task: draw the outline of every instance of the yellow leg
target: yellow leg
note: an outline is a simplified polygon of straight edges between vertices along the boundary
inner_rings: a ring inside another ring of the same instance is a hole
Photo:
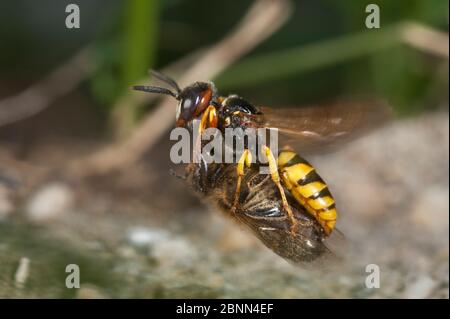
[[[204,112],[201,119],[199,130],[199,135],[201,138],[201,135],[207,127],[217,127],[218,118],[217,114],[216,109],[213,105],[210,105]]]
[[[241,156],[237,164],[237,182],[232,209],[233,211],[235,210],[239,200],[240,191],[242,179],[243,175],[244,177],[244,172],[245,166],[249,167],[251,166],[252,158],[251,152],[247,149],[246,149]]]
[[[288,215],[292,222],[293,227],[297,224],[297,220],[296,220],[289,204],[288,204],[286,196],[283,188],[280,181],[280,176],[279,176],[277,163],[273,154],[269,147],[263,145],[263,149],[268,160],[270,174],[273,181],[277,186],[279,190],[282,200],[283,207],[286,211]]]
[[[217,127],[218,121],[218,116],[216,110],[216,108],[212,105],[210,105],[203,113],[200,123],[197,138],[195,142],[195,150],[198,150],[197,154],[202,152],[201,151],[201,141],[202,135],[206,129],[206,128],[211,127]]]

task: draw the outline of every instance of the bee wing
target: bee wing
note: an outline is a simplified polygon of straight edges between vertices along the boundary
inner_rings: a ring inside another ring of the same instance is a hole
[[[291,263],[296,264],[308,269],[325,269],[338,263],[343,260],[341,252],[344,251],[342,243],[336,244],[334,237],[331,241],[327,239],[323,241],[320,239],[302,232],[292,233],[286,229],[275,227],[271,224],[266,227],[257,227],[247,224],[252,229],[254,233],[261,241],[265,245],[277,254]],[[333,250],[339,247],[338,254]],[[302,229],[307,231],[307,229]]]
[[[279,129],[279,147],[289,146],[303,153],[315,153],[333,150],[343,142],[347,142],[361,136],[366,133],[386,122],[392,117],[392,112],[387,103],[380,101],[367,101],[341,100],[333,103],[321,105],[313,105],[297,108],[274,108],[264,107],[260,108],[263,114],[260,121],[266,127]]]
[[[248,207],[235,216],[248,226],[261,241],[265,245],[277,254],[292,263],[300,265],[306,268],[314,267],[325,268],[330,265],[334,265],[341,257],[335,254],[334,249],[342,245],[335,242],[335,235],[331,241],[331,248],[328,239],[324,237],[321,227],[297,202],[291,202],[292,207],[294,213],[302,222],[298,226],[295,232],[291,231],[291,223],[289,219],[284,218],[284,213],[280,210],[281,204],[274,206],[272,197],[269,195],[273,193],[272,185],[270,185],[270,194],[268,189],[263,187],[257,192],[265,197],[262,201],[259,199],[255,199],[255,204],[250,202]],[[266,183],[273,183],[269,179]],[[278,197],[276,201],[281,201]]]

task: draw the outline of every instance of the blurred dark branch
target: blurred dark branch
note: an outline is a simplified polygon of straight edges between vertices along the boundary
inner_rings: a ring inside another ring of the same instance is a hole
[[[74,55],[73,57],[51,73],[45,78],[16,95],[0,100],[0,126],[10,124],[30,117],[40,112],[48,107],[58,98],[73,90],[81,82],[89,76],[93,70],[93,66],[89,61],[89,48],[84,48]]]
[[[192,82],[211,79],[263,41],[272,34],[286,22],[290,12],[290,3],[286,0],[257,0],[251,7],[233,31],[218,43],[207,49],[187,68],[177,80],[181,87]],[[72,163],[71,168],[77,176],[85,176],[93,174],[103,174],[116,170],[125,169],[140,159],[174,123],[175,111],[174,99],[165,97],[152,113],[147,116],[126,140],[113,143],[96,153]],[[125,95],[118,103],[125,105],[138,101],[142,103],[155,97],[134,92]],[[149,79],[144,79],[139,84],[145,83]]]

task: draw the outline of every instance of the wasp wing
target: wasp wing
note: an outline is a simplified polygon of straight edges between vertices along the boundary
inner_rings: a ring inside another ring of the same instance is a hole
[[[337,148],[341,143],[349,141],[361,136],[377,127],[389,121],[392,117],[392,111],[387,103],[380,101],[359,101],[347,99],[328,104],[318,105],[312,105],[296,108],[279,108],[261,107],[262,114],[259,120],[262,125],[269,128],[277,128],[279,131],[279,147],[288,146],[303,153],[315,153],[333,150]]]

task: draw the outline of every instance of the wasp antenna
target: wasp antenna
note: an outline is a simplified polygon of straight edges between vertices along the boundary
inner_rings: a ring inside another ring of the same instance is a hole
[[[175,93],[168,89],[160,87],[152,86],[145,86],[135,85],[137,86],[132,86],[132,88],[133,90],[142,91],[150,93],[154,93],[161,94],[169,95],[177,99],[178,99],[178,94]]]
[[[180,93],[181,91],[180,87],[178,85],[175,80],[166,75],[151,69],[149,72],[150,74],[160,80],[169,85],[175,89],[177,93]]]

